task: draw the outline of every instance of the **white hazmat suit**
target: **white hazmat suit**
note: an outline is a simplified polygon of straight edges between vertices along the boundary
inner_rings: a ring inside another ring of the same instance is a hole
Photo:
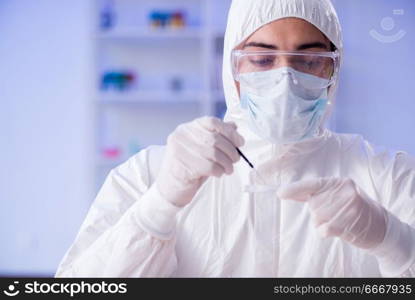
[[[200,187],[190,203],[179,208],[165,199],[154,184],[166,155],[165,146],[152,146],[142,151],[111,171],[93,204],[74,242],[59,266],[56,276],[61,277],[348,277],[415,276],[415,160],[403,152],[393,153],[377,151],[360,136],[333,133],[322,126],[320,134],[316,137],[290,145],[275,146],[253,134],[242,115],[237,91],[231,69],[231,51],[264,24],[286,17],[298,17],[311,23],[321,30],[341,52],[343,47],[339,20],[329,0],[234,0],[230,10],[225,40],[223,78],[228,110],[224,120],[234,122],[245,141],[242,151],[254,164],[258,172],[277,188],[293,184],[282,192],[271,189],[252,191],[258,184],[259,177],[242,159],[236,163],[232,174],[207,178]],[[355,185],[375,207],[384,209],[388,221],[384,241],[374,249],[363,249],[356,246],[347,238],[340,238],[326,233],[331,229],[316,230],[314,214],[326,203],[343,197],[336,194],[330,199],[332,185],[346,186],[353,192]],[[296,201],[296,190],[317,185],[309,182],[319,177],[318,188],[325,197],[319,196],[308,203],[281,199],[284,195]],[[330,88],[329,100],[333,103],[337,83]],[[321,231],[328,237],[322,238]]]

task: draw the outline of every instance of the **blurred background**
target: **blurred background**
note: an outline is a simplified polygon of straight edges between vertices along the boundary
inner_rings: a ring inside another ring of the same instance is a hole
[[[167,136],[177,125],[203,115],[223,116],[226,109],[222,88],[221,75],[223,39],[230,0],[40,0],[36,1],[0,0],[0,276],[53,276],[60,260],[74,239],[91,203],[109,170],[150,144],[164,144]],[[374,144],[415,154],[415,139],[413,133],[415,126],[415,75],[415,0],[333,0],[343,26],[345,43],[345,55],[337,104],[330,126],[338,132],[362,134]]]

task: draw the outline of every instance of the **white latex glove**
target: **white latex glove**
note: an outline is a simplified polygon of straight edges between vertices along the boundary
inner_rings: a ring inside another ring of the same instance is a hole
[[[234,147],[241,147],[244,143],[244,139],[236,132],[237,126],[233,123],[226,123],[219,119],[211,117],[204,117],[185,124],[180,125],[168,138],[166,153],[158,176],[156,180],[156,185],[158,190],[163,197],[171,203],[177,206],[183,206],[189,203],[200,187],[208,177],[212,176],[219,177],[225,174],[229,174],[233,173],[233,164],[241,158]]]
[[[318,178],[316,179],[304,180],[289,185],[279,190],[278,194],[281,199],[293,200],[308,203],[313,220],[320,234],[325,237],[336,236],[362,249],[371,249],[381,244],[385,236],[387,225],[387,213],[381,205],[367,197],[351,179],[335,178]]]

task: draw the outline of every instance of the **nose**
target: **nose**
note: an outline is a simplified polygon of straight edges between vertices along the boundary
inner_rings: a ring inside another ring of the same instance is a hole
[[[278,65],[277,63],[278,68],[283,67],[292,67],[292,65],[288,59],[288,57],[284,55],[280,55],[282,56],[279,56],[278,61],[277,59],[278,63]]]
[[[296,85],[298,84],[298,80],[297,80],[296,76],[289,65],[285,66],[278,67],[280,68],[285,68],[281,73],[278,79],[277,78],[277,83],[278,83],[286,76],[291,77],[292,82]]]
[[[291,69],[295,69],[294,68],[294,66],[293,66],[291,61],[290,61],[289,57],[283,55],[279,57],[279,58],[277,61],[277,68],[291,68],[289,69],[285,69],[281,74],[281,76],[280,80],[282,80],[283,77],[282,76],[290,76],[294,84],[297,85],[298,83],[298,81],[295,75],[292,71]]]

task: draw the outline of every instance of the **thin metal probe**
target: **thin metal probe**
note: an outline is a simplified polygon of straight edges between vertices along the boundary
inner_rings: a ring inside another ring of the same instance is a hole
[[[247,158],[240,150],[239,148],[235,147],[238,153],[248,164],[253,170],[254,168],[253,164],[247,159]]]
[[[262,182],[265,186],[266,184],[266,182],[265,181],[259,173],[254,167],[254,166],[242,152],[239,148],[235,147],[235,148],[240,156],[244,159],[247,163],[255,172],[258,177]]]

